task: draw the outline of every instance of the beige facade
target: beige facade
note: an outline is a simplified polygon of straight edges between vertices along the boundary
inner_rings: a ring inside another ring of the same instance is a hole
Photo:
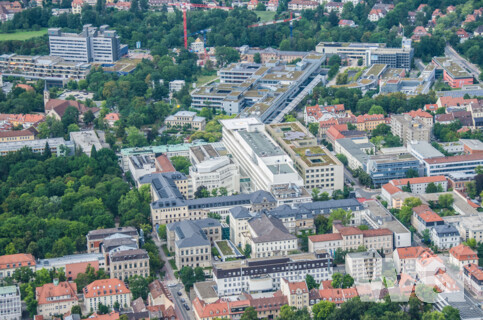
[[[167,117],[165,121],[168,127],[174,127],[176,126],[183,127],[187,125],[196,130],[204,130],[206,123],[205,117],[200,117],[196,115],[196,112],[184,111],[179,111],[174,115]]]
[[[36,262],[34,257],[30,254],[26,254],[20,253],[22,254],[16,254],[0,256],[0,279],[12,276],[16,269],[23,267],[28,267],[35,272]]]
[[[288,305],[292,307],[296,307],[298,309],[302,309],[305,307],[309,308],[309,291],[307,285],[305,281],[301,282],[290,282],[282,277],[280,289],[283,295],[287,297],[288,301]]]
[[[38,303],[37,308],[37,314],[42,316],[46,319],[51,319],[57,315],[62,315],[71,310],[72,306],[78,305],[77,288],[76,283],[54,281],[56,282],[52,283],[46,284],[41,287],[36,288],[36,299]]]
[[[197,246],[186,248],[181,248],[175,247],[175,257],[176,265],[179,270],[186,266],[194,268],[197,267],[202,267],[202,268],[211,266],[211,245],[205,245],[203,246]]]
[[[344,181],[343,164],[324,147],[318,145],[317,140],[299,121],[290,123],[272,124],[266,126],[267,133],[277,142],[282,149],[292,159],[295,168],[304,181],[305,188],[310,189],[317,188],[321,190],[343,190]]]
[[[109,268],[111,278],[116,278],[122,280],[126,280],[133,276],[149,277],[150,273],[149,264],[149,256],[147,252],[143,249],[138,249],[134,250],[128,250],[117,252],[111,253],[109,259],[110,263]]]
[[[426,123],[419,119],[414,119],[408,114],[404,114],[402,115],[393,115],[391,118],[391,130],[392,134],[400,137],[404,145],[408,145],[407,144],[412,141],[423,141],[430,142],[431,132],[431,126],[426,125]]]
[[[83,289],[84,297],[84,304],[88,311],[98,311],[99,302],[112,309],[117,301],[121,308],[126,308],[131,305],[132,296],[130,291],[122,281],[118,279],[105,279],[94,281]]]

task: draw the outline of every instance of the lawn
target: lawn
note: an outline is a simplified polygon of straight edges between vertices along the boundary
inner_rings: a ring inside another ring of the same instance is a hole
[[[19,31],[11,33],[0,33],[0,41],[17,40],[23,41],[28,39],[45,35],[47,33],[47,29],[45,28],[37,31]]]
[[[259,19],[260,17],[260,22],[274,21],[274,15],[275,17],[276,12],[270,11],[254,11]]]
[[[217,78],[217,74],[213,74],[215,75],[199,76],[196,82],[196,86],[197,88],[207,83],[212,81]]]
[[[176,263],[175,259],[171,259],[170,261],[169,259],[169,264],[170,264],[174,272],[175,271],[177,270]]]
[[[233,255],[234,253],[232,249],[228,244],[227,241],[219,241],[216,243],[217,245],[225,256],[229,255]]]

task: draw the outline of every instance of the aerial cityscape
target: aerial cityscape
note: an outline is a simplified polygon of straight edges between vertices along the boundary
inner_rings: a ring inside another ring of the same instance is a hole
[[[219,0],[10,0],[0,1],[0,320],[223,320],[483,320],[483,0]]]

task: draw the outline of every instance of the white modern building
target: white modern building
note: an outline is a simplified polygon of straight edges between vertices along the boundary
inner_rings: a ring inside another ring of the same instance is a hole
[[[362,280],[375,280],[381,277],[382,271],[382,258],[379,253],[375,250],[370,250],[366,252],[354,252],[346,254],[345,263],[345,270],[347,274],[351,275],[352,278],[357,281]]]
[[[331,279],[333,271],[332,263],[332,259],[326,251],[319,251],[321,252],[296,254],[283,257],[272,257],[258,258],[217,263],[213,264],[213,279],[216,283],[217,293],[220,296],[225,296],[239,294],[243,292],[252,293],[258,293],[270,291],[274,291],[280,289],[282,278],[292,282],[297,281],[304,281],[307,274],[312,275],[318,284],[322,281]]]
[[[229,119],[220,121],[223,127],[223,141],[228,152],[240,167],[241,175],[242,179],[247,183],[241,187],[243,192],[248,192],[258,190],[270,190],[273,185],[292,183],[300,186],[304,186],[304,181],[294,168],[292,159],[269,137],[265,130],[264,124],[255,118],[245,118],[241,119]]]
[[[474,153],[476,154],[461,155],[446,157],[442,157],[426,159],[423,162],[425,170],[425,174],[428,176],[447,175],[458,172],[471,174],[475,172],[475,167],[483,165],[483,153]]]
[[[0,287],[0,318],[4,320],[22,320],[22,308],[20,291],[18,286],[14,285],[10,286]]]
[[[189,153],[189,157],[192,164],[189,169],[189,174],[192,180],[193,190],[197,190],[200,186],[205,186],[210,192],[215,189],[225,188],[228,194],[236,193],[240,192],[240,177],[238,165],[234,163],[232,159],[225,155],[221,156],[215,148],[211,145],[204,145],[200,146],[191,147]]]

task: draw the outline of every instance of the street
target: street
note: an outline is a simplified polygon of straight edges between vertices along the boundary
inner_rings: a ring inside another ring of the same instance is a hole
[[[183,320],[187,320],[194,319],[194,315],[192,312],[192,307],[191,302],[184,289],[184,285],[176,279],[174,275],[174,271],[169,263],[168,258],[164,253],[162,246],[165,242],[161,242],[158,235],[156,231],[153,230],[152,237],[157,247],[162,260],[166,262],[162,270],[165,271],[165,276],[163,282],[168,288],[172,295],[175,305],[175,309],[178,319]],[[191,309],[188,312],[184,307],[181,301],[182,297]],[[177,291],[182,292],[182,296],[178,296]]]
[[[447,45],[445,48],[445,55],[451,58],[456,62],[466,69],[477,79],[479,79],[479,76],[481,72],[477,66],[471,63],[467,60],[458,54],[451,46]]]
[[[374,189],[372,190],[367,188],[363,186],[359,183],[358,179],[354,178],[350,171],[344,166],[344,174],[345,182],[349,181],[349,182],[353,183],[353,187],[356,193],[356,196],[368,199],[370,199],[375,196],[375,195],[380,194],[380,189]]]

